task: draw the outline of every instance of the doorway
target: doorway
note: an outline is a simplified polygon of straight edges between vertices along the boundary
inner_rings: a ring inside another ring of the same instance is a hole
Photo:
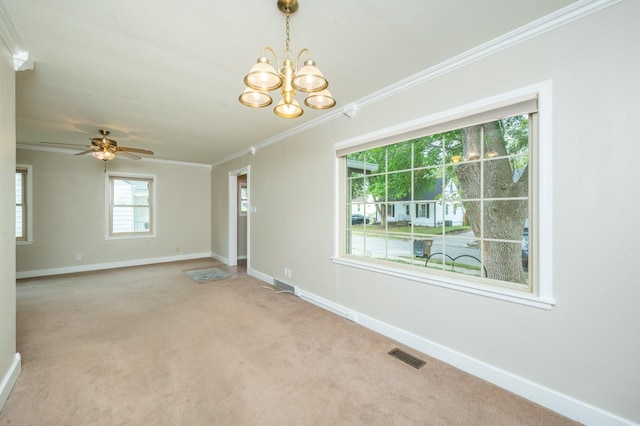
[[[229,172],[229,189],[228,198],[229,202],[228,227],[229,232],[228,239],[228,266],[236,266],[238,263],[238,259],[246,259],[247,268],[249,268],[250,262],[250,178],[250,165],[246,167]]]

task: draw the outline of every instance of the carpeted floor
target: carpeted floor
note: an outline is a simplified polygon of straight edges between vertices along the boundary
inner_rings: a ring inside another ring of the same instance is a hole
[[[18,281],[17,293],[17,345],[22,357],[22,373],[0,417],[0,425],[461,425],[568,425],[574,423],[541,407],[303,301],[288,293],[277,293],[258,280],[247,276],[242,268],[227,268],[209,259]],[[231,274],[231,278],[202,285],[193,281],[185,271],[216,266]],[[396,346],[428,362],[418,370],[387,354]]]

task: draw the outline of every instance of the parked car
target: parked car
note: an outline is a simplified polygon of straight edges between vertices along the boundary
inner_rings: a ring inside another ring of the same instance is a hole
[[[369,224],[370,222],[369,218],[365,218],[363,215],[359,214],[353,214],[351,217],[351,221],[352,225],[357,224],[365,224],[363,223]]]

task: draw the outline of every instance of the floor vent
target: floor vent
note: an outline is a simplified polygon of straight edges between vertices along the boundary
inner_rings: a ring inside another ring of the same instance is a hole
[[[417,369],[418,369],[425,365],[426,362],[407,353],[403,351],[398,348],[394,348],[396,349],[391,350],[388,354],[396,358]]]
[[[289,291],[293,293],[295,293],[295,287],[292,286],[276,279],[274,279],[274,286],[280,289],[285,291]]]

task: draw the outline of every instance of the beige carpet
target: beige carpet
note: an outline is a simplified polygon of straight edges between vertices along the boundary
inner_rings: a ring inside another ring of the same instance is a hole
[[[23,363],[20,377],[0,417],[0,425],[417,425],[567,425],[573,422],[532,403],[305,302],[292,295],[263,288],[264,283],[245,275],[241,269],[227,268],[209,259],[34,279],[20,280],[17,291],[17,344]],[[232,273],[229,279],[197,284],[184,271],[215,266]],[[418,370],[386,354],[397,346],[428,362]]]

